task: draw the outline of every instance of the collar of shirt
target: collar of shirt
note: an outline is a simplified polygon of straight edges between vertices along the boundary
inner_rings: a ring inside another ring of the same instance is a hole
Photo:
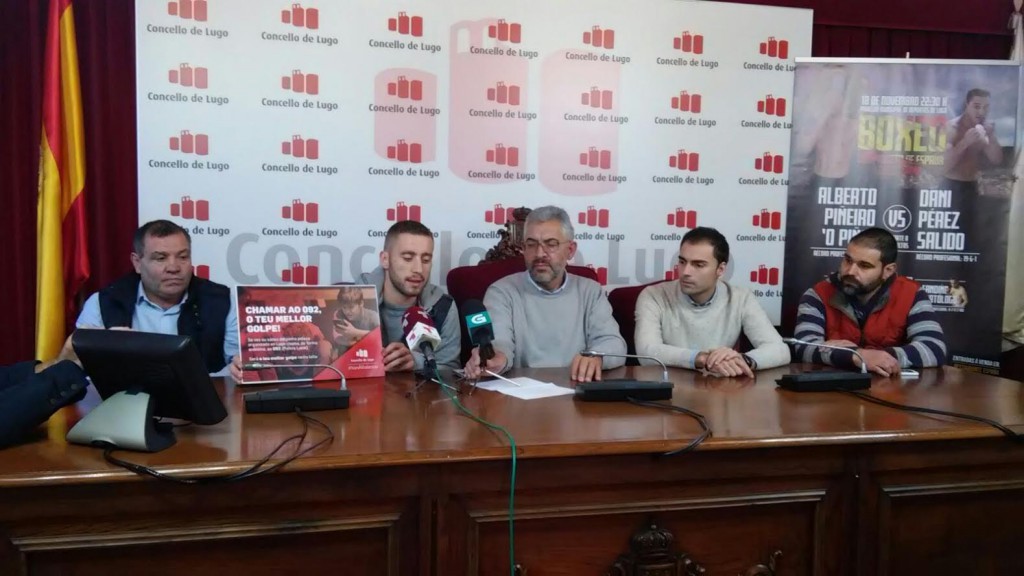
[[[526,277],[529,283],[540,292],[547,295],[556,295],[563,291],[568,286],[570,274],[566,271],[564,274],[563,284],[555,290],[547,290],[538,285],[532,278],[528,271]]]
[[[690,305],[696,308],[705,308],[710,306],[713,302],[717,293],[718,284],[716,282],[715,290],[711,296],[706,302],[702,303],[698,303],[691,298],[688,294],[683,294]]]
[[[152,309],[167,313],[176,313],[180,308],[188,299],[188,290],[184,293],[181,301],[177,304],[167,309],[164,308],[152,302],[146,295],[142,284],[140,280],[137,291],[136,306],[143,304]]]

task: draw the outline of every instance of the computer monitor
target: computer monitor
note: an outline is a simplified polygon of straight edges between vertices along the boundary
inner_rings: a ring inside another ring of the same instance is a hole
[[[175,438],[170,425],[165,423],[157,425],[156,418],[174,418],[188,420],[195,424],[216,424],[226,417],[226,410],[210,378],[201,355],[190,337],[123,330],[77,329],[72,338],[72,344],[86,373],[104,401],[89,413],[68,432],[67,439],[71,442],[90,445],[114,445],[126,449],[155,452],[173,445]]]

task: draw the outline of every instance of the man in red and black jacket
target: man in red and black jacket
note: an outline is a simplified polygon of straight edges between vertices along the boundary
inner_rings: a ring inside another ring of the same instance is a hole
[[[886,376],[899,372],[902,367],[932,367],[944,364],[947,352],[943,332],[927,295],[917,283],[896,273],[897,242],[889,232],[880,228],[869,228],[853,237],[847,247],[838,271],[805,292],[799,302],[797,323],[794,335],[796,339],[856,350],[867,364],[867,370]],[[801,344],[795,344],[794,360],[819,363],[848,368],[861,368],[861,359],[851,352]]]

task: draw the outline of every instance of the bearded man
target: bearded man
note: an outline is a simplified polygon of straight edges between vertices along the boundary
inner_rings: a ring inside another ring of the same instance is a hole
[[[886,377],[898,373],[903,367],[933,367],[945,364],[946,350],[943,332],[927,294],[917,283],[896,273],[897,243],[892,234],[882,228],[869,228],[852,237],[847,247],[838,271],[805,292],[800,299],[794,337],[803,341],[842,347],[850,350],[837,350],[802,344],[795,344],[794,360],[860,369],[863,360],[868,370]]]
[[[581,382],[601,380],[602,371],[622,366],[627,349],[605,293],[596,281],[569,273],[567,267],[577,251],[572,222],[565,210],[554,206],[544,206],[531,211],[524,225],[523,256],[527,271],[507,276],[495,282],[487,289],[483,302],[489,312],[494,330],[494,356],[481,366],[479,348],[474,348],[465,368],[466,378],[478,379],[484,371],[503,372],[515,367],[549,367],[568,368],[571,379]],[[601,357],[580,354],[586,349],[612,355]]]
[[[379,256],[379,268],[361,275],[359,283],[376,285],[378,295],[383,344],[383,358],[386,371],[422,371],[425,360],[420,350],[409,350],[403,338],[402,319],[409,307],[420,306],[434,322],[442,342],[435,350],[435,360],[439,367],[458,368],[461,346],[459,322],[453,299],[437,286],[429,282],[433,260],[434,236],[429,228],[417,221],[407,220],[397,222],[387,230],[383,249]]]

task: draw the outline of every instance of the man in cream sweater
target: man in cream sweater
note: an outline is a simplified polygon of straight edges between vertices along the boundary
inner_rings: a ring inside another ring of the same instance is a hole
[[[731,377],[742,376],[752,377],[754,370],[776,367],[790,362],[790,352],[750,291],[727,283],[721,279],[726,269],[729,256],[729,246],[724,236],[713,228],[699,227],[688,232],[682,239],[678,260],[679,280],[665,282],[647,287],[640,295],[637,302],[635,339],[637,354],[656,357],[668,365],[707,371],[715,375]],[[743,355],[734,349],[742,331],[755,348]]]
[[[491,317],[495,335],[493,343],[495,355],[481,368],[478,347],[474,349],[465,369],[466,378],[479,378],[483,369],[500,372],[516,367],[568,367],[573,380],[584,382],[601,379],[601,371],[623,366],[623,357],[584,357],[580,353],[583,349],[615,354],[626,354],[626,344],[612,315],[612,309],[601,286],[593,280],[567,273],[566,268],[577,249],[571,220],[563,209],[551,205],[532,210],[525,223],[524,257],[527,271],[506,276],[489,286],[483,301]]]

